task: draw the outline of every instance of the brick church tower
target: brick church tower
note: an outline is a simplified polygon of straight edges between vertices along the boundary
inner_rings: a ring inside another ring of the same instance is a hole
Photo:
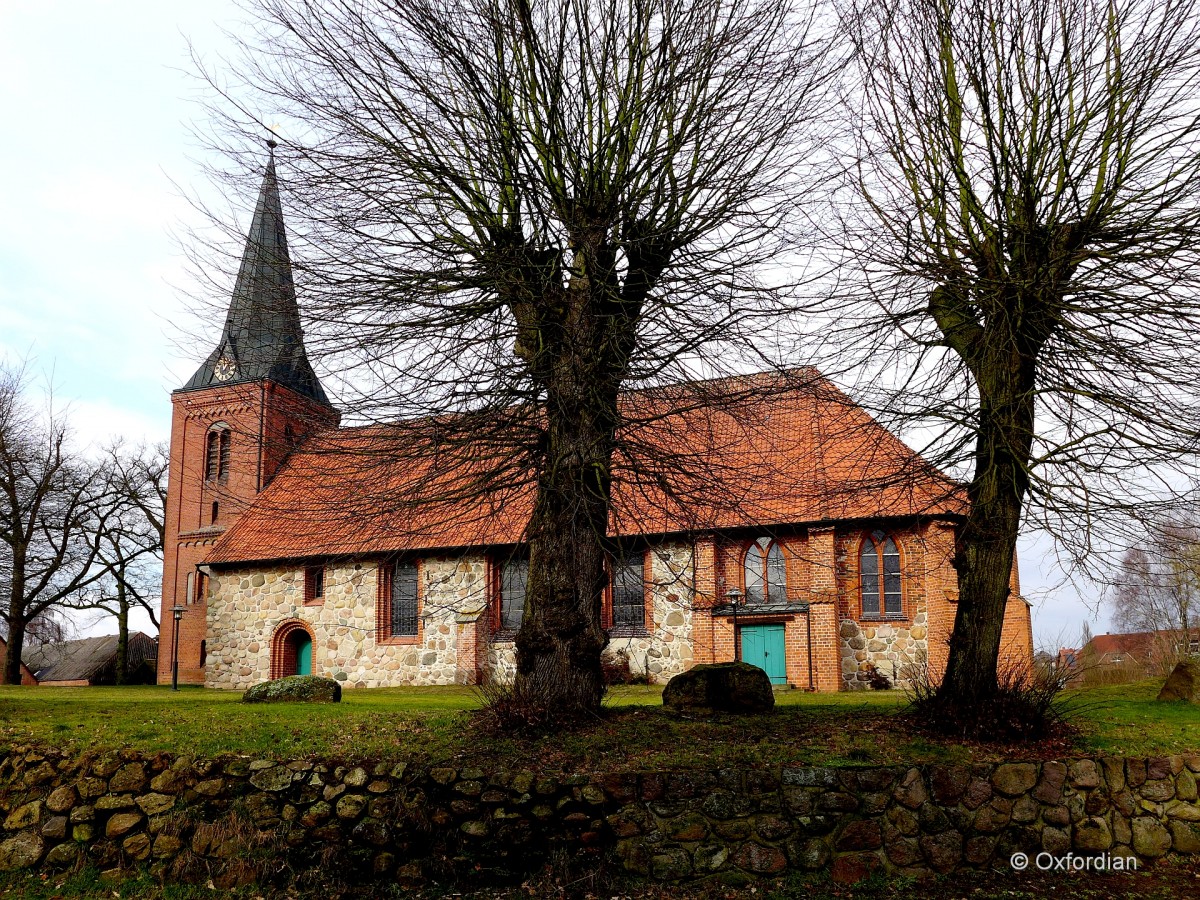
[[[185,385],[174,392],[168,492],[165,513],[164,558],[158,681],[171,682],[174,629],[173,606],[185,607],[179,627],[178,657],[180,683],[204,683],[208,579],[201,564],[217,540],[272,478],[291,449],[313,431],[336,426],[339,421],[306,356],[296,300],[273,156],[275,142],[269,142],[271,152],[222,333],[214,350]]]

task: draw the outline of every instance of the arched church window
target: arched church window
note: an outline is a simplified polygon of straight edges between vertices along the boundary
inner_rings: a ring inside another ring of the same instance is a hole
[[[900,550],[894,539],[882,531],[876,531],[864,538],[860,552],[860,592],[863,618],[903,617],[903,605]]]
[[[231,442],[231,433],[229,427],[223,423],[217,423],[210,428],[206,437],[205,468],[205,477],[207,481],[227,482],[229,473]]]
[[[760,537],[747,549],[744,561],[745,598],[747,603],[786,602],[786,563],[779,543],[768,538]]]

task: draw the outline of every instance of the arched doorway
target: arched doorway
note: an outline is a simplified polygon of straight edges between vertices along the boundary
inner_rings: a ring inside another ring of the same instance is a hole
[[[307,625],[297,620],[284,623],[277,628],[272,643],[271,670],[271,679],[295,675],[313,675],[313,637]]]
[[[289,674],[302,675],[312,675],[312,642],[307,633],[301,630],[295,630],[288,637],[288,641],[294,646],[295,671]]]

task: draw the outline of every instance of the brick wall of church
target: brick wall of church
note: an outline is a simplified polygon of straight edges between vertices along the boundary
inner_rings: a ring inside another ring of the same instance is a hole
[[[947,523],[934,522],[915,528],[889,531],[901,550],[904,615],[895,619],[868,619],[862,615],[859,585],[859,551],[865,532],[857,531],[838,532],[836,540],[841,676],[846,690],[869,688],[872,670],[887,676],[893,684],[902,684],[918,670],[926,667],[936,680],[945,671],[949,639],[956,613],[958,582],[952,563],[954,531]],[[1021,669],[1031,666],[1033,652],[1029,607],[1020,596],[1017,567],[1013,564],[1012,595],[1005,612],[1000,666]]]

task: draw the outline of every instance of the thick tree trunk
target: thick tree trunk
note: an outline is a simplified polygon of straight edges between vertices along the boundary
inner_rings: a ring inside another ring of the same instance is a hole
[[[129,629],[128,622],[129,608],[124,584],[118,578],[117,587],[117,610],[118,640],[116,662],[115,683],[122,686],[128,682],[128,657]]]
[[[21,660],[24,644],[26,623],[11,609],[5,619],[7,634],[7,648],[4,668],[0,676],[0,684],[17,685],[21,683]]]
[[[546,455],[528,531],[530,560],[524,620],[516,641],[518,665],[516,687],[519,696],[543,708],[550,716],[569,718],[598,711],[604,688],[600,657],[607,640],[601,621],[602,598],[606,581],[605,553],[610,491],[610,467],[616,406],[616,390],[600,395],[594,385],[577,382],[566,390],[562,384],[548,408]]]
[[[606,575],[607,532],[611,490],[611,465],[616,439],[618,396],[625,377],[642,293],[634,299],[622,298],[615,274],[615,250],[605,242],[605,227],[577,231],[568,286],[561,288],[560,270],[539,289],[537,304],[513,305],[521,331],[516,350],[544,391],[546,419],[536,497],[527,533],[530,555],[524,619],[516,639],[517,671],[513,694],[544,720],[569,719],[598,714],[604,689],[600,657],[607,640],[601,617]]]
[[[1010,593],[1011,575],[1020,518],[1021,500],[1011,492],[973,507],[961,535],[957,557],[960,574],[960,594],[945,675],[938,695],[956,705],[971,704],[995,695],[998,685],[998,661],[1001,644],[1004,615]]]
[[[1028,489],[1034,413],[1033,363],[1014,354],[1007,358],[991,359],[981,368],[978,381],[980,392],[980,418],[976,447],[975,473],[967,491],[971,507],[956,548],[955,566],[959,575],[960,594],[946,672],[938,691],[938,699],[957,709],[968,709],[997,694],[998,660],[1024,499]]]
[[[13,563],[10,575],[8,606],[5,617],[7,636],[7,652],[4,669],[0,676],[0,684],[16,685],[21,683],[21,661],[25,639],[25,630],[28,624],[25,615],[24,584],[25,580],[24,547],[21,543],[12,546],[13,552]]]

